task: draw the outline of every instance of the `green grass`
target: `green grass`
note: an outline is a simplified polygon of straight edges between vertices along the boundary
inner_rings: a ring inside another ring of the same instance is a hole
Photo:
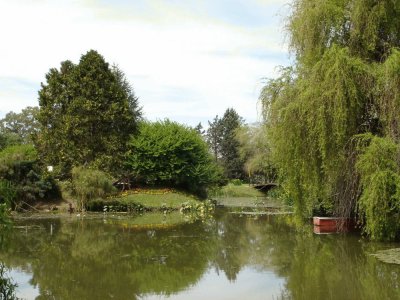
[[[139,211],[146,210],[152,211],[170,209],[175,210],[181,208],[183,203],[187,205],[193,205],[200,203],[199,199],[192,195],[172,189],[141,188],[122,192],[112,197],[105,199],[98,199],[90,201],[89,200],[88,209],[94,211],[103,211],[104,206],[121,211],[126,211],[132,208]]]
[[[262,192],[252,187],[247,184],[235,185],[231,183],[229,183],[229,184],[223,187],[210,192],[209,195],[210,198],[224,198],[245,197],[265,197],[266,195]]]
[[[183,202],[190,206],[194,206],[200,202],[198,198],[192,195],[172,189],[142,188],[123,192],[109,199],[92,201],[96,205],[92,205],[88,210],[99,211],[103,211],[103,206],[113,206],[115,210],[123,211],[127,210],[120,210],[119,206],[129,207],[133,205],[137,209],[147,211],[145,210],[155,211],[167,209],[172,210],[181,209]],[[254,188],[246,184],[236,185],[231,183],[216,190],[210,191],[209,198],[214,199],[218,199],[219,203],[228,206],[256,206],[264,203],[261,203],[266,195]]]
[[[137,203],[143,205],[144,207],[151,208],[167,207],[170,208],[177,208],[181,207],[181,204],[187,202],[191,203],[195,203],[199,202],[195,197],[183,194],[184,193],[177,193],[174,192],[166,194],[161,195],[143,194],[134,194],[119,198],[116,198],[116,200],[120,200],[123,203]]]

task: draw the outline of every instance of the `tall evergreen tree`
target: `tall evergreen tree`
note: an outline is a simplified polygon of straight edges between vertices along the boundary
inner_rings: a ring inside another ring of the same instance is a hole
[[[209,126],[207,130],[206,137],[207,142],[211,151],[216,162],[218,162],[221,157],[221,151],[222,127],[221,120],[217,115],[212,122],[208,121]]]
[[[94,165],[104,171],[117,173],[123,164],[122,160],[127,148],[127,142],[131,134],[135,133],[138,119],[141,115],[138,100],[135,96],[122,71],[115,67],[111,67],[97,51],[91,50],[81,57],[79,64],[75,65],[70,61],[63,61],[59,70],[52,68],[46,76],[46,81],[39,92],[39,110],[38,119],[41,125],[41,131],[37,145],[44,160],[49,164],[54,165],[61,176],[69,176],[73,166],[82,165]]]
[[[194,128],[198,134],[202,136],[203,135],[205,134],[205,130],[204,130],[202,125],[200,121]]]
[[[226,176],[231,179],[239,178],[240,179],[245,179],[244,165],[244,161],[240,155],[239,148],[240,144],[236,137],[237,130],[243,125],[244,121],[233,108],[228,108],[225,112],[221,120],[222,132],[222,137],[220,146],[221,152],[221,162],[223,167],[225,171]]]
[[[281,183],[295,203],[297,216],[308,217],[315,211],[335,214],[346,217],[359,213],[359,217],[365,221],[365,230],[373,239],[391,239],[400,237],[400,228],[387,221],[400,214],[400,167],[398,161],[370,164],[371,160],[366,159],[370,153],[389,152],[385,159],[392,159],[398,154],[400,126],[398,119],[400,112],[400,53],[397,49],[400,45],[400,2],[381,0],[295,0],[288,24],[290,44],[296,59],[294,67],[282,69],[281,77],[270,81],[262,91],[261,98],[275,162],[279,168]],[[385,172],[391,176],[380,176]],[[386,193],[375,193],[380,189]],[[378,177],[383,180],[374,181]]]
[[[209,120],[209,127],[207,131],[207,140],[213,155],[216,160],[223,168],[226,176],[230,179],[238,178],[242,179],[245,177],[244,168],[244,161],[240,155],[239,150],[240,144],[236,137],[237,130],[243,125],[244,121],[233,108],[228,108],[221,119],[217,115],[211,123]]]

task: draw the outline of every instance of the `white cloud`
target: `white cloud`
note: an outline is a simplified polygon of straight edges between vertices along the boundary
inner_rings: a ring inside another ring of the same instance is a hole
[[[10,110],[18,111],[28,105],[37,105],[37,91],[50,67],[59,67],[60,62],[67,59],[77,62],[80,56],[90,49],[98,50],[109,63],[117,63],[126,74],[133,86],[148,119],[158,119],[166,117],[193,125],[201,121],[211,120],[216,114],[221,115],[227,107],[234,107],[243,117],[253,122],[257,117],[256,105],[262,77],[275,76],[275,66],[286,62],[287,56],[278,17],[272,22],[266,19],[266,26],[248,27],[218,20],[218,16],[208,18],[204,7],[199,14],[195,8],[164,5],[165,1],[154,0],[145,2],[147,7],[133,7],[124,2],[117,1],[105,6],[93,1],[0,1],[0,25],[2,29],[2,45],[0,49],[0,78],[18,79],[18,86],[0,85],[0,115]],[[264,2],[262,6],[276,9],[278,1]],[[270,11],[271,17],[280,12]]]

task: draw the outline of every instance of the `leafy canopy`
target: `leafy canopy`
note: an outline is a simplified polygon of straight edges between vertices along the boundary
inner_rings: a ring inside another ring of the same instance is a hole
[[[8,145],[19,143],[23,143],[27,144],[32,142],[39,130],[40,125],[37,120],[37,115],[39,111],[39,107],[27,107],[19,113],[11,112],[7,113],[5,117],[0,120],[0,135],[3,136],[3,139],[7,139]]]
[[[194,192],[200,192],[206,187],[216,183],[219,178],[218,170],[216,166],[208,152],[207,145],[195,129],[167,120],[163,121],[152,122],[141,122],[140,127],[139,134],[131,138],[130,143],[130,148],[127,159],[130,168],[133,174],[138,181],[148,184],[160,185],[178,187]]]
[[[38,141],[38,149],[43,158],[47,163],[56,167],[55,169],[61,177],[69,176],[73,166],[84,165],[92,165],[106,171],[118,173],[122,167],[124,155],[127,149],[127,142],[130,135],[135,133],[141,113],[138,105],[138,101],[124,75],[116,66],[111,67],[97,51],[91,50],[81,57],[79,64],[74,64],[70,61],[63,61],[59,70],[52,68],[46,76],[46,81],[39,92],[39,104],[40,108],[38,119],[41,125],[41,131]]]

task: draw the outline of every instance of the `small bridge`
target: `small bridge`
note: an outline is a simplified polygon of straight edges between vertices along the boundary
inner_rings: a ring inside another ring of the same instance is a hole
[[[251,186],[258,190],[265,192],[266,192],[278,186],[278,184],[276,183],[259,183],[257,184],[251,184]]]

